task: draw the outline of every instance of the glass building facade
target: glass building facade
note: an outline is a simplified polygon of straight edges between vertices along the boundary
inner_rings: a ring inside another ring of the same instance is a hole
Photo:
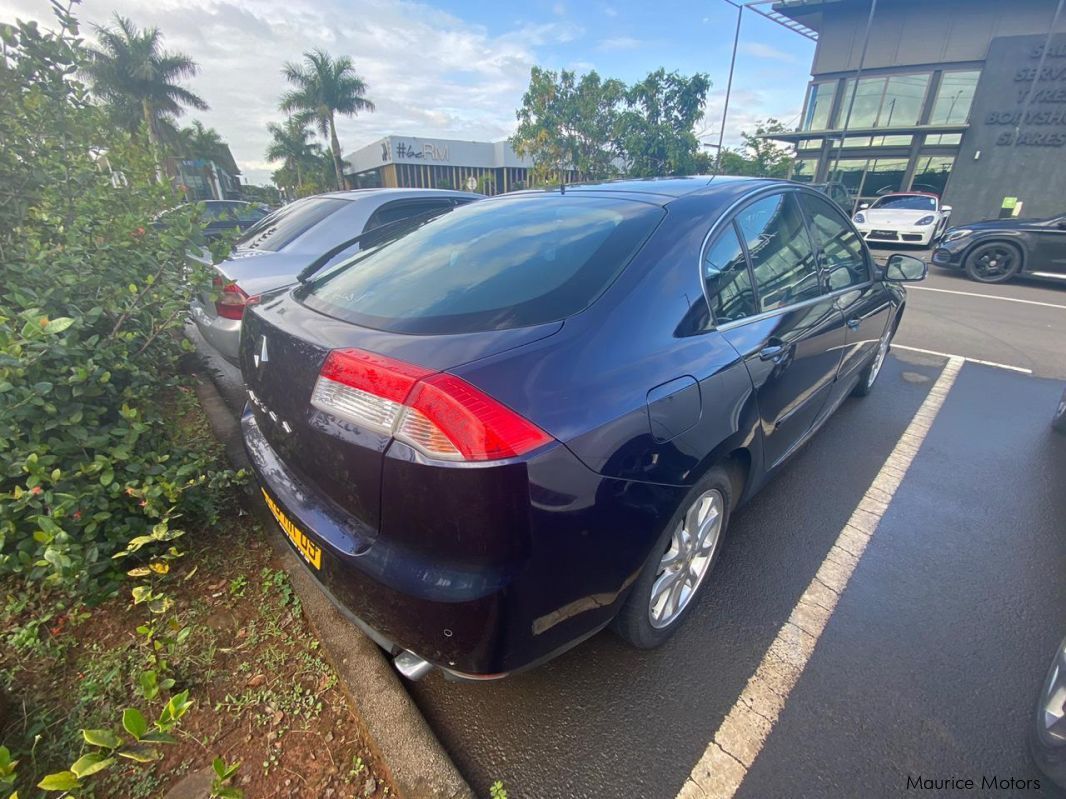
[[[857,203],[891,191],[919,190],[943,194],[968,123],[971,106],[981,72],[977,65],[945,66],[936,69],[896,71],[875,70],[857,75],[820,76],[809,85],[799,130],[774,137],[796,144],[796,156],[793,179],[806,182],[838,182],[844,185]]]

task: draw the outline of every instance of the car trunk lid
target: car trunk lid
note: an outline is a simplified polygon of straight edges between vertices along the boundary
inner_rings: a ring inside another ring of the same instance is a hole
[[[390,432],[351,422],[315,407],[312,401],[316,384],[331,350],[354,348],[412,364],[432,374],[539,340],[560,330],[562,321],[514,330],[430,336],[417,336],[380,331],[337,320],[298,304],[287,291],[250,308],[244,318],[241,347],[241,367],[258,423],[272,448],[302,482],[322,492],[318,500],[332,503],[362,524],[357,536],[372,541],[381,523],[380,486],[385,451],[393,440]]]

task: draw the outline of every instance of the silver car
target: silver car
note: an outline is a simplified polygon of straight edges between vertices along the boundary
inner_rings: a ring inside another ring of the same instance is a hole
[[[359,250],[359,243],[342,246],[361,234],[404,219],[440,212],[480,199],[482,195],[466,192],[425,189],[365,189],[317,195],[293,202],[263,218],[238,239],[228,259],[216,265],[215,296],[205,294],[193,301],[191,309],[193,319],[205,340],[231,362],[237,362],[241,322],[246,302],[262,293],[294,283],[301,272],[313,264],[323,267],[349,256]]]

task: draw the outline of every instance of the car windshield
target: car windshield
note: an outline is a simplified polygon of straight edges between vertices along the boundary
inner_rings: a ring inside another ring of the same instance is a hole
[[[907,210],[936,211],[936,197],[921,195],[891,195],[880,198],[873,204],[872,208],[886,210]]]
[[[338,198],[314,197],[294,202],[265,217],[250,228],[235,242],[235,246],[268,251],[278,251],[318,223],[344,206],[347,201]]]
[[[318,311],[368,327],[410,334],[444,334],[515,328],[563,319],[586,308],[615,278],[666,213],[660,207],[638,201],[544,194],[467,205],[352,258],[345,266],[311,282],[297,292],[297,298]]]

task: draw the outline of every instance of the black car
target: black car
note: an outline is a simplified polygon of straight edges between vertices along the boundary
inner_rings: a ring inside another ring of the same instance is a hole
[[[267,215],[270,211],[267,207],[260,204],[241,201],[227,200],[210,200],[202,202],[203,211],[202,216],[205,237],[209,240],[216,238],[225,233],[231,231],[241,232],[249,228]]]
[[[609,625],[636,647],[658,646],[678,628],[706,583],[732,515],[850,396],[870,393],[901,319],[906,296],[899,282],[924,278],[924,262],[893,255],[883,273],[845,213],[815,190],[781,180],[700,177],[612,183],[504,195],[469,204],[367,249],[327,273],[248,305],[239,353],[250,400],[241,420],[244,440],[267,503],[302,560],[349,617],[392,653],[404,674],[418,676],[434,666],[457,678],[496,678],[548,659]]]
[[[942,267],[963,269],[970,278],[985,283],[1001,283],[1017,276],[1023,276],[1066,281],[1066,215],[1044,219],[1002,219],[983,221],[948,229],[932,257],[933,264]]]

